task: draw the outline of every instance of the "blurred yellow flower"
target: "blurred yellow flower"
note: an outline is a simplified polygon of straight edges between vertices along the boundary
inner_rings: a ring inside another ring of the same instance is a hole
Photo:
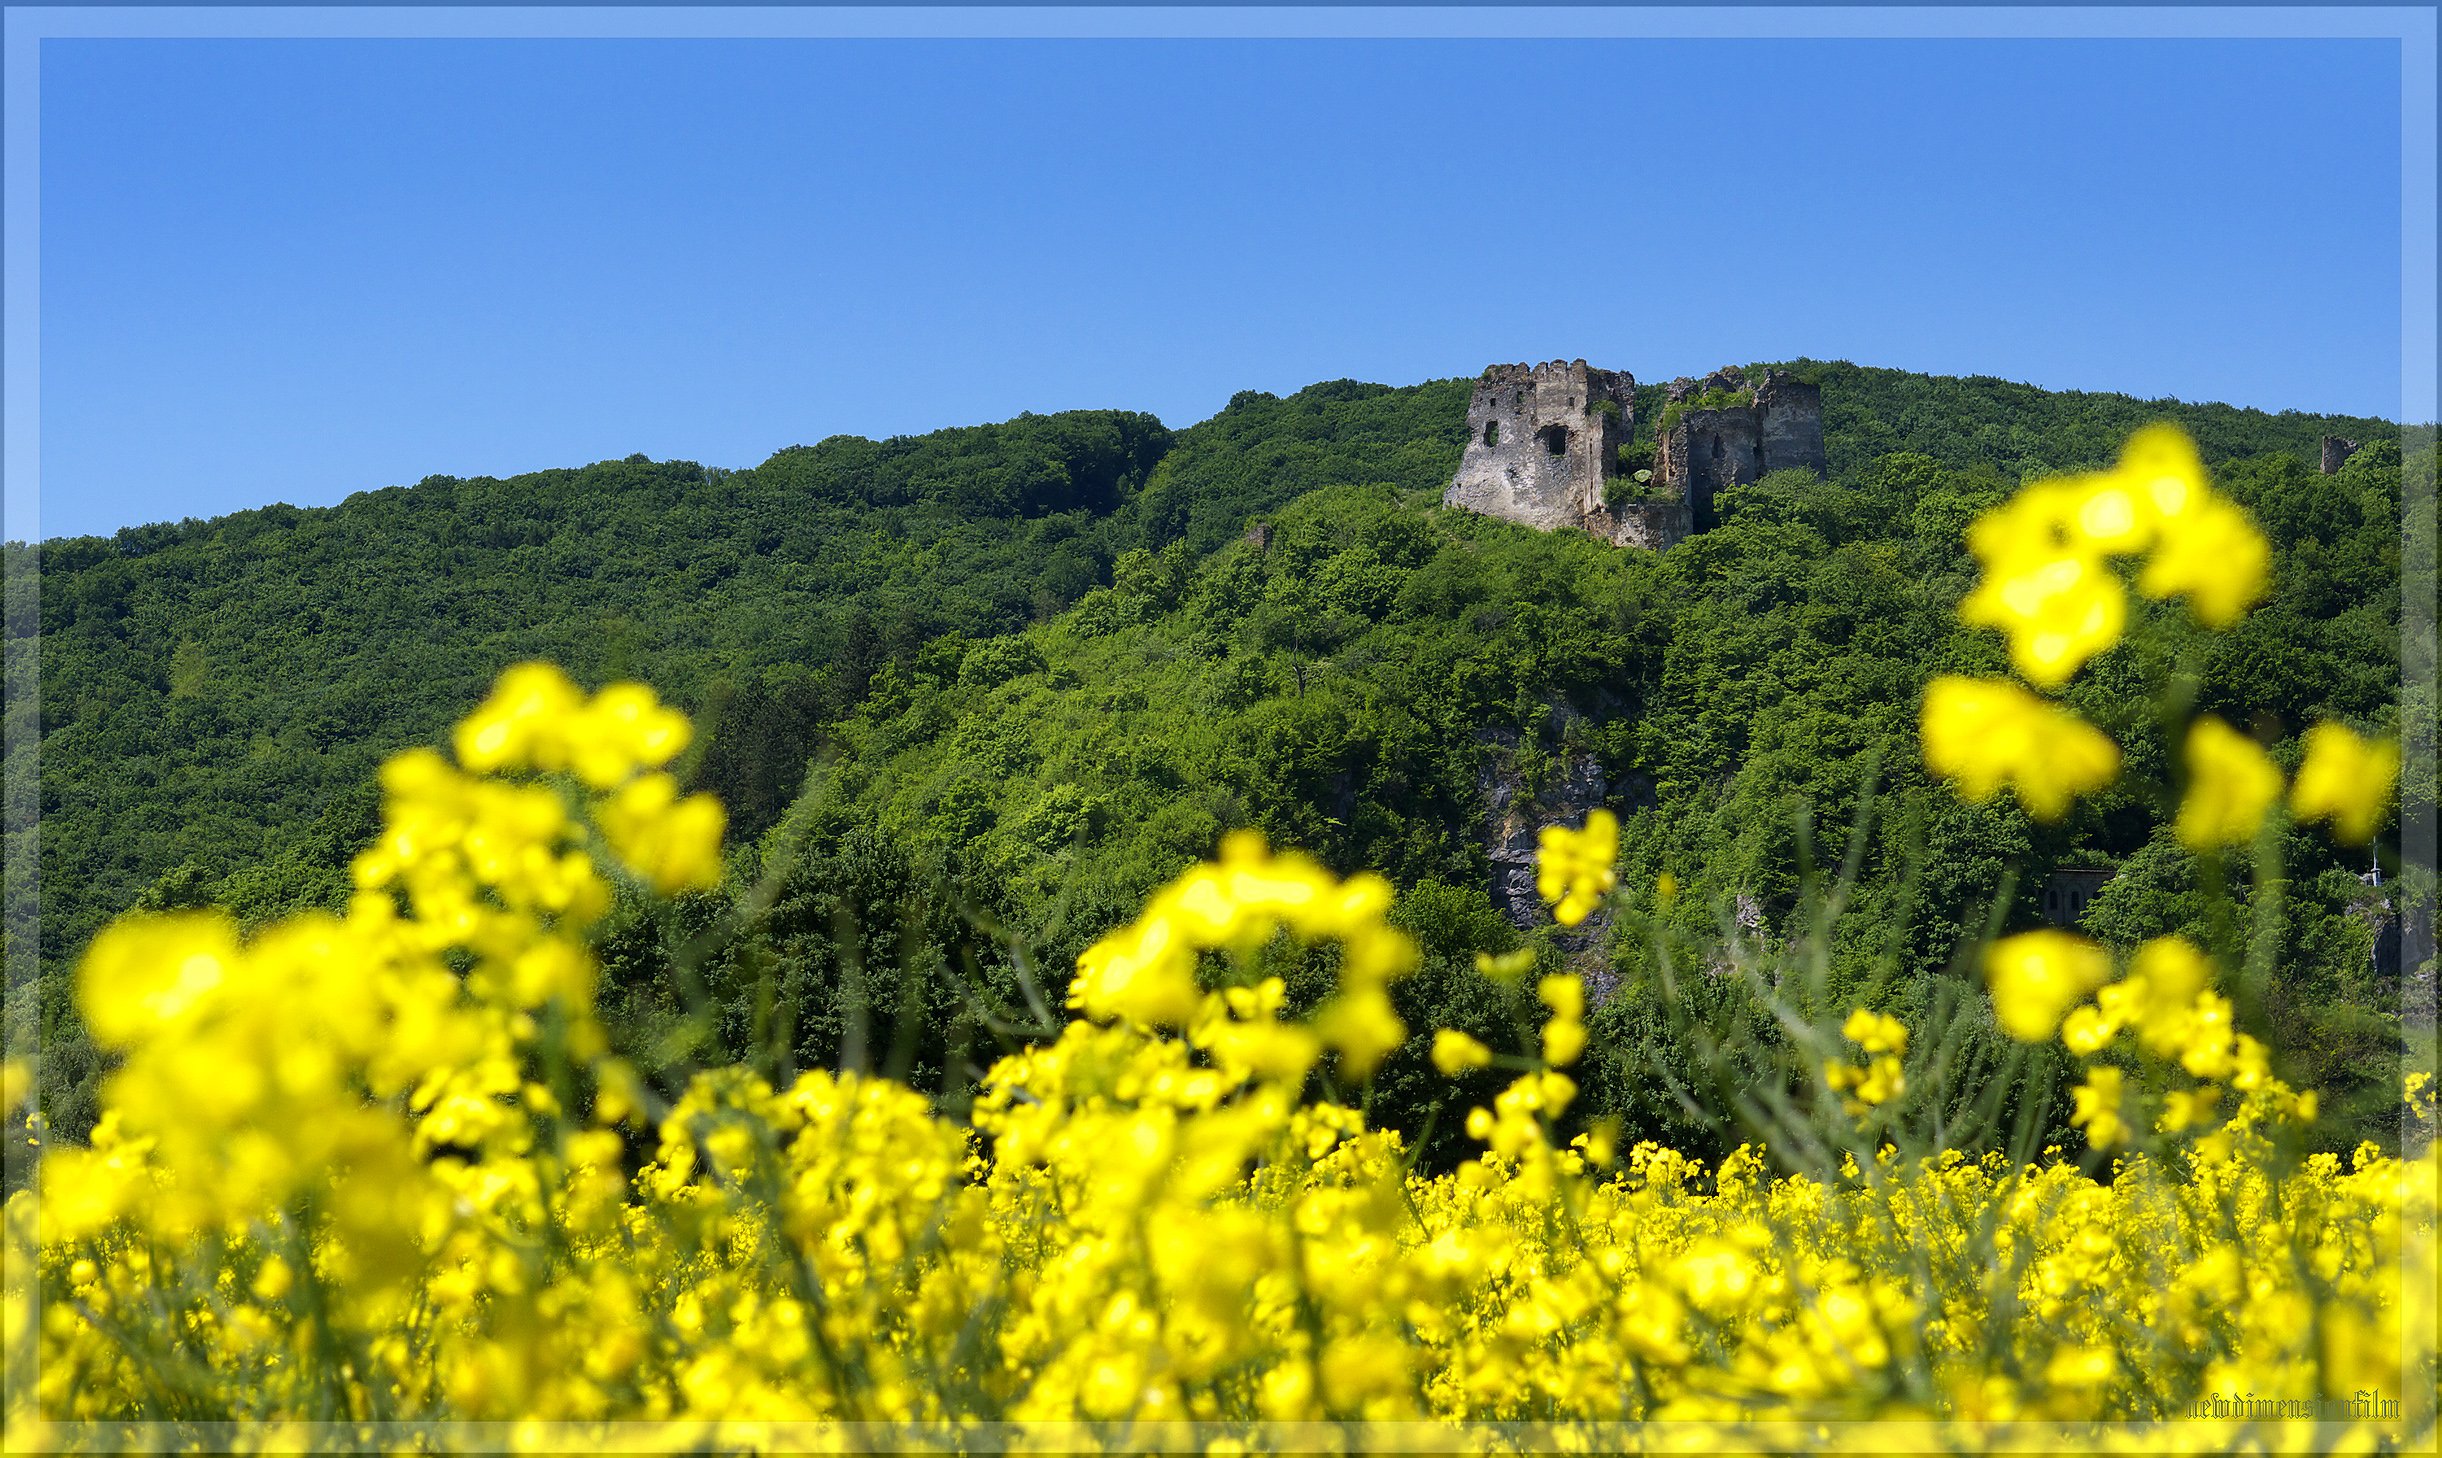
[[[2162,1132],[2175,1134],[2210,1124],[2221,1092],[2213,1085],[2205,1084],[2192,1089],[2174,1089],[2165,1093],[2162,1112],[2157,1127]]]
[[[2139,576],[2138,589],[2148,596],[2163,599],[2185,594],[2195,618],[2211,628],[2232,628],[2270,589],[2271,548],[2243,510],[2225,499],[2213,496],[2185,516],[2166,523]]]
[[[2151,545],[2160,531],[2191,516],[2213,493],[2193,440],[2178,426],[2162,421],[2142,427],[2131,435],[2113,469],[2095,481],[2090,513],[2095,519],[2097,543],[2112,552],[2140,551]],[[2123,511],[2129,524],[2124,534],[2112,535],[2109,529]],[[2113,493],[2125,493],[2125,506],[2110,503]]]
[[[1543,1032],[1543,1061],[1555,1066],[1564,1066],[1574,1062],[1583,1050],[1586,1034],[1582,1019],[1584,1008],[1583,980],[1578,974],[1556,974],[1540,979],[1537,996],[1553,1013]]]
[[[2090,1068],[2085,1082],[2072,1091],[2071,1123],[2085,1129],[2089,1143],[2097,1149],[2107,1149],[2124,1141],[2130,1129],[2122,1117],[2124,1076],[2120,1068],[2104,1065]]]
[[[1475,955],[1475,965],[1478,972],[1488,979],[1506,985],[1514,985],[1535,965],[1536,955],[1532,947],[1522,947],[1507,953],[1496,955],[1480,952]]]
[[[1867,1054],[1904,1053],[1908,1042],[1908,1030],[1897,1018],[1860,1008],[1853,1011],[1842,1026],[1842,1036],[1858,1044]]]
[[[2330,819],[2334,838],[2350,844],[2363,844],[2372,838],[2389,803],[2400,769],[2400,747],[2395,739],[2367,740],[2344,726],[2329,722],[2315,725],[2304,736],[2305,756],[2291,789],[2291,808],[2300,821]]]
[[[1436,1032],[1431,1052],[1431,1059],[1437,1069],[1446,1076],[1454,1077],[1469,1069],[1488,1066],[1492,1058],[1491,1050],[1468,1034],[1451,1029],[1441,1029]]]
[[[1972,803],[1986,803],[2006,784],[2030,813],[2039,820],[2059,820],[2076,796],[2109,784],[2119,771],[2121,754],[2109,737],[2069,712],[2007,681],[1943,675],[1927,685],[1920,732],[1927,768],[1954,781],[1962,797]]]
[[[1539,894],[1546,903],[1554,906],[1555,919],[1567,927],[1581,924],[1616,883],[1615,865],[1619,851],[1619,824],[1613,812],[1599,808],[1589,814],[1582,829],[1573,831],[1558,825],[1544,827],[1540,834],[1537,880]]]
[[[1983,579],[1958,608],[1962,621],[2002,629],[2009,638],[2013,666],[2031,682],[2052,689],[2067,681],[2088,659],[2118,643],[2126,622],[2126,593],[2118,576],[2097,556],[2081,550],[2015,554],[1988,564]]]
[[[2126,590],[2110,559],[2142,555],[2137,588],[2152,598],[2187,597],[2194,616],[2211,627],[2228,628],[2268,591],[2271,548],[2240,507],[2213,492],[2192,441],[2176,426],[2157,423],[2132,434],[2117,466],[2099,474],[2034,481],[1972,524],[1966,540],[1982,566],[1981,579],[1957,609],[1963,622],[1999,628],[2008,636],[2013,666],[2034,685],[2056,689],[2092,657],[2117,643],[2126,627]]]
[[[1413,942],[1386,922],[1393,890],[1381,876],[1363,872],[1342,881],[1310,857],[1291,851],[1270,853],[1260,833],[1240,829],[1224,837],[1218,861],[1196,865],[1155,894],[1135,922],[1104,937],[1080,953],[1067,1004],[1098,1020],[1123,1019],[1147,1026],[1187,1027],[1203,1002],[1195,976],[1198,958],[1205,950],[1250,954],[1282,931],[1307,940],[1335,939],[1341,947],[1338,991],[1317,1014],[1312,1027],[1357,1077],[1366,1077],[1406,1033],[1383,987],[1412,969],[1418,956]]]
[[[2282,774],[2262,747],[2215,716],[2206,715],[2192,725],[2186,742],[2185,759],[2189,782],[2175,821],[2176,836],[2191,849],[2200,852],[2251,841],[2282,790]]]
[[[1868,1062],[1862,1066],[1837,1060],[1827,1062],[1824,1073],[1829,1088],[1844,1095],[1843,1105],[1851,1115],[1860,1115],[1899,1096],[1906,1088],[1900,1057],[1907,1045],[1908,1029],[1895,1018],[1861,1009],[1854,1010],[1842,1026],[1842,1035],[1868,1055]]]
[[[615,853],[658,891],[669,894],[684,890],[710,890],[719,885],[722,873],[720,843],[725,827],[725,812],[716,797],[701,792],[681,798],[675,777],[657,770],[627,783],[599,807],[598,820]]]
[[[2097,943],[2063,931],[2043,929],[2003,938],[1987,945],[1984,952],[1984,967],[2001,1027],[2015,1039],[2032,1043],[2048,1041],[2068,1009],[2111,976],[2110,952]]]

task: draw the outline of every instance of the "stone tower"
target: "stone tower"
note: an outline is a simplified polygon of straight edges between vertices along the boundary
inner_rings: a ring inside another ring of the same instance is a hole
[[[2329,475],[2336,474],[2351,456],[2361,448],[2361,443],[2347,438],[2327,435],[2321,439],[2320,474]]]
[[[1819,389],[1774,370],[1752,389],[1737,369],[1722,370],[1702,381],[1674,381],[1649,481],[1623,480],[1619,449],[1633,437],[1635,381],[1628,373],[1591,369],[1582,361],[1490,366],[1478,380],[1469,407],[1467,444],[1444,503],[1541,529],[1580,528],[1613,543],[1661,550],[1714,523],[1714,491],[1788,466],[1826,472]],[[1686,407],[1709,396],[1713,403],[1699,410]]]
[[[1604,482],[1618,475],[1618,452],[1632,432],[1635,382],[1628,374],[1590,368],[1580,361],[1492,366],[1479,378],[1470,402],[1467,441],[1457,475],[1443,497],[1447,504],[1541,528],[1582,527],[1604,511]]]

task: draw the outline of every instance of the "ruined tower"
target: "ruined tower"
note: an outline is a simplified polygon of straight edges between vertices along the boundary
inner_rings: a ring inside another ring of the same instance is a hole
[[[1771,471],[1798,467],[1825,475],[1827,468],[1818,387],[1798,381],[1777,370],[1752,387],[1735,367],[1718,371],[1700,382],[1681,378],[1670,385],[1656,449],[1655,481],[1668,493],[1687,503],[1691,530],[1704,530],[1715,523],[1714,497],[1721,488],[1753,482]]]
[[[1618,474],[1618,448],[1629,440],[1633,424],[1635,381],[1628,374],[1590,368],[1580,361],[1492,366],[1479,378],[1469,405],[1467,442],[1455,480],[1444,495],[1446,504],[1548,530],[1581,526],[1604,509],[1604,482]]]
[[[2361,442],[2347,438],[2327,435],[2321,439],[2320,472],[2325,475],[2335,475],[2351,456],[2361,448]]]
[[[1787,467],[1826,470],[1819,390],[1774,370],[1752,389],[1736,368],[1673,384],[1649,479],[1639,481],[1622,467],[1621,449],[1633,436],[1635,380],[1627,373],[1590,368],[1582,361],[1492,366],[1480,377],[1470,400],[1467,445],[1444,503],[1542,529],[1580,528],[1615,544],[1663,549],[1712,524],[1715,491]]]

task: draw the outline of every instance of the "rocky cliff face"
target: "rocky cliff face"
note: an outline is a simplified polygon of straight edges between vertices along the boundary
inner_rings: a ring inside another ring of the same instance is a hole
[[[1539,788],[1530,785],[1515,767],[1520,737],[1512,730],[1491,730],[1483,736],[1491,746],[1477,780],[1485,811],[1485,842],[1491,866],[1490,896],[1496,908],[1522,929],[1531,929],[1548,917],[1536,886],[1536,858],[1542,828],[1559,824],[1580,826],[1589,812],[1604,805],[1609,788],[1602,766],[1592,755],[1563,751],[1553,772]]]
[[[1701,382],[1683,379],[1671,385],[1672,423],[1660,433],[1650,481],[1623,483],[1619,451],[1633,434],[1635,381],[1630,374],[1591,368],[1578,361],[1492,366],[1480,377],[1470,403],[1468,442],[1444,503],[1542,529],[1579,528],[1616,544],[1662,550],[1713,524],[1714,492],[1787,466],[1826,470],[1818,388],[1774,371],[1752,387],[1736,368],[1720,371]],[[1706,396],[1739,396],[1735,404],[1688,410],[1688,403]]]
[[[2362,447],[2360,442],[2346,438],[2334,436],[2326,436],[2321,439],[2320,468],[2323,475],[2336,474],[2350,457]]]
[[[1537,890],[1536,863],[1541,831],[1549,825],[1581,826],[1590,812],[1616,800],[1627,812],[1651,803],[1652,785],[1633,774],[1626,784],[1612,784],[1594,754],[1565,746],[1536,752],[1545,757],[1532,781],[1522,770],[1522,739],[1514,730],[1494,729],[1479,736],[1489,746],[1477,779],[1484,813],[1484,840],[1490,867],[1489,896],[1496,908],[1523,931],[1550,924],[1550,913]],[[1614,979],[1604,953],[1610,922],[1609,912],[1599,912],[1576,928],[1562,932],[1557,940],[1573,968],[1586,976],[1590,1000],[1598,1004],[1612,993]],[[1564,723],[1577,715],[1562,705],[1551,710]]]

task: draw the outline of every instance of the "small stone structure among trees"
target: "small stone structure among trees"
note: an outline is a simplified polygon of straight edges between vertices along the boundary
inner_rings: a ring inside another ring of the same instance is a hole
[[[1669,385],[1656,430],[1651,468],[1635,469],[1622,455],[1636,435],[1636,381],[1629,373],[1592,368],[1582,360],[1491,366],[1480,377],[1470,401],[1467,444],[1445,504],[1543,529],[1578,527],[1613,543],[1662,550],[1713,524],[1715,492],[1784,468],[1826,470],[1818,388],[1775,370],[1752,386],[1736,367]]]

